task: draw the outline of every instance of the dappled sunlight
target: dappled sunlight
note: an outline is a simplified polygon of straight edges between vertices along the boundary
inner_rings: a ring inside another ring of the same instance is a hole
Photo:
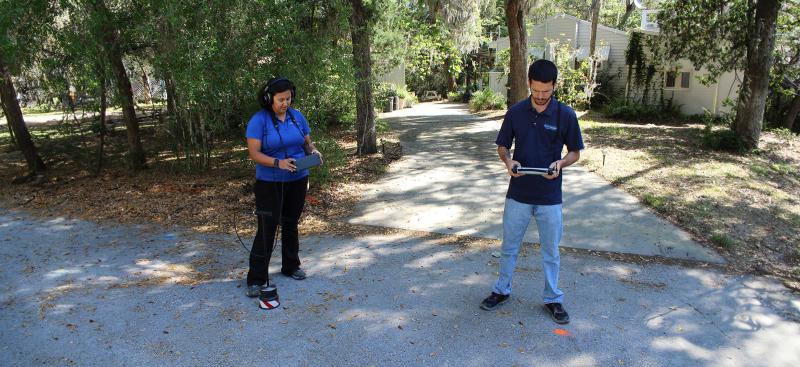
[[[796,352],[800,350],[800,338],[791,336],[796,336],[800,331],[800,326],[796,323],[783,323],[769,328],[768,332],[753,333],[749,338],[743,338],[741,347],[736,349],[741,353],[745,354],[748,360],[758,361],[762,364],[768,366],[787,366],[796,365],[795,363],[797,356]],[[731,347],[726,347],[722,350],[732,353],[734,352]],[[724,365],[720,363],[717,365]]]
[[[466,107],[455,105],[432,117],[427,115],[427,109],[435,109],[435,105],[387,119],[404,145],[404,158],[389,167],[387,174],[380,181],[365,187],[361,201],[348,219],[348,223],[498,239],[502,238],[502,214],[509,178],[502,164],[497,158],[495,139],[502,120],[487,121],[473,116],[447,112]],[[564,170],[564,235],[562,246],[567,247],[722,262],[722,258],[694,242],[689,235],[661,221],[635,197],[617,189],[604,180],[577,165]],[[643,167],[635,176],[620,176],[620,180],[632,180],[646,174],[672,168],[677,161],[666,163],[652,151],[635,152],[650,162],[650,167]],[[606,168],[628,167],[629,152],[616,151],[609,154]],[[668,202],[680,192],[680,188],[670,188],[652,200],[657,203]],[[532,223],[526,232],[525,241],[538,242],[537,227]],[[625,128],[619,126],[618,131],[626,132]]]
[[[453,253],[447,249],[442,251],[431,254],[426,254],[424,258],[419,258],[416,260],[404,264],[404,267],[416,268],[421,267],[431,267],[439,264],[446,261],[452,261],[454,257]]]
[[[708,349],[699,346],[687,340],[686,338],[677,336],[673,336],[669,337],[659,337],[654,339],[651,343],[652,348],[656,351],[663,352],[679,352],[688,355],[691,359],[708,361],[715,358],[715,353]]]
[[[53,279],[61,278],[65,277],[69,275],[73,275],[83,273],[83,270],[78,268],[62,268],[55,270],[51,271],[46,274],[45,273],[45,277],[52,280]]]
[[[703,270],[687,268],[682,271],[682,274],[691,277],[704,287],[713,290],[721,289],[724,285],[726,283],[730,281],[731,276],[729,275],[714,273]]]

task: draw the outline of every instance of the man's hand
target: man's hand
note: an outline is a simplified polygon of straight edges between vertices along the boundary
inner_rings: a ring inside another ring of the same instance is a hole
[[[525,175],[521,173],[514,173],[511,169],[515,166],[521,166],[521,164],[520,163],[516,161],[511,159],[507,159],[505,162],[509,175],[513,177],[519,177]]]
[[[553,174],[551,175],[543,175],[544,178],[552,180],[556,178],[560,175],[561,168],[563,164],[563,160],[558,160],[556,161],[551,163],[549,167],[549,168],[553,170]]]

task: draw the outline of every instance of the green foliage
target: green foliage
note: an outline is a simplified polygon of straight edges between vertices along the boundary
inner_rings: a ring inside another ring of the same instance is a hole
[[[0,51],[0,60],[8,66],[13,75],[19,75],[21,70],[33,63],[42,56],[41,49],[44,44],[48,34],[52,32],[54,8],[54,4],[47,0],[34,0],[24,1],[2,0],[0,4]]]
[[[460,103],[464,101],[464,94],[463,90],[459,90],[457,91],[452,91],[447,93],[447,97],[448,101],[454,102],[458,102]]]
[[[795,133],[792,131],[788,129],[784,128],[777,128],[773,129],[769,130],[778,137],[784,140],[789,141],[797,138],[800,134]]]
[[[407,47],[408,37],[410,30],[413,26],[412,9],[407,6],[403,1],[397,0],[386,0],[375,2],[376,8],[376,21],[373,28],[374,32],[371,48],[372,48],[373,74],[380,75],[386,73],[396,66],[404,62]]]
[[[424,8],[414,8],[412,15],[412,21],[414,25],[410,30],[408,41],[406,45],[406,84],[411,90],[422,92],[429,90],[434,90],[444,93],[448,88],[448,78],[458,75],[463,69],[464,61],[454,42],[449,36],[448,31],[444,23],[437,17],[431,20],[430,15]]]
[[[385,133],[391,131],[391,128],[387,121],[382,119],[377,119],[376,122],[376,131],[379,133]]]
[[[719,232],[712,233],[711,240],[712,242],[717,245],[725,248],[729,248],[734,246],[737,244],[735,240],[723,233]]]
[[[588,59],[579,62],[575,68],[571,45],[565,44],[558,44],[555,48],[555,62],[559,71],[556,94],[558,100],[579,110],[588,108],[589,104],[589,98],[586,92],[586,88],[590,82],[588,75],[589,71]]]
[[[412,106],[419,103],[418,98],[413,92],[408,90],[406,86],[401,86],[396,89],[397,96],[401,99],[405,100],[405,104],[408,106]]]
[[[355,102],[352,67],[346,4],[297,2],[288,3],[237,1],[204,3],[200,5],[190,0],[179,1],[151,0],[148,11],[155,24],[146,30],[156,45],[152,60],[157,75],[165,80],[172,78],[176,86],[176,115],[172,121],[175,138],[180,142],[179,150],[189,159],[197,152],[197,143],[248,122],[250,116],[259,109],[256,96],[268,79],[274,76],[284,76],[295,82],[298,97],[293,106],[304,113],[315,131],[324,131],[328,126],[348,124]],[[267,19],[262,14],[272,14]]]
[[[653,35],[649,35],[638,32],[632,32],[630,36],[628,46],[626,50],[626,65],[628,65],[627,83],[629,86],[626,97],[629,100],[634,100],[646,105],[653,104],[652,101],[660,96],[650,94],[652,90],[658,91],[663,98],[663,91],[661,87],[662,78],[655,78],[668,69],[663,56],[664,52],[664,39]]]
[[[686,117],[680,113],[678,106],[670,105],[663,107],[655,107],[633,102],[627,102],[621,98],[614,99],[603,108],[603,112],[607,117],[630,121],[663,122],[677,122],[685,120]]]
[[[745,151],[745,148],[738,136],[732,129],[713,129],[708,126],[704,129],[701,137],[703,146],[710,149],[715,150],[734,152],[740,153]]]
[[[664,197],[650,194],[645,194],[643,197],[644,203],[649,206],[657,210],[662,209],[665,204],[666,200]]]
[[[383,106],[389,98],[393,97],[398,96],[398,92],[396,87],[392,83],[378,82],[373,89],[374,105],[377,106]]]
[[[470,108],[474,112],[486,110],[494,110],[506,108],[506,97],[496,94],[490,89],[487,88],[480,91],[474,92],[469,102]]]
[[[697,67],[705,67],[715,77],[726,71],[743,69],[747,45],[753,37],[761,37],[753,27],[752,21],[755,13],[755,7],[745,0],[726,1],[688,0],[679,2],[664,2],[657,17],[661,38],[669,40],[666,49],[667,56],[673,59],[688,59]]]
[[[335,139],[325,133],[315,136],[315,145],[323,156],[324,164],[311,169],[309,176],[310,185],[316,187],[323,186],[329,182],[332,176],[331,171],[346,164],[347,160],[346,153],[342,147],[337,143]]]
[[[405,86],[401,86],[396,89],[397,96],[402,99],[409,99],[412,94],[413,96],[413,93],[409,92]]]

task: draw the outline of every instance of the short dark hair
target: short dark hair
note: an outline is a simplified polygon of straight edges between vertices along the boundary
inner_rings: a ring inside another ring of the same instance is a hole
[[[532,63],[529,68],[528,73],[528,79],[545,83],[552,82],[555,84],[558,74],[558,70],[555,64],[549,60],[543,59],[539,59]]]
[[[272,111],[272,106],[269,102],[268,104],[265,96],[268,91],[273,96],[278,93],[284,92],[288,90],[292,90],[295,88],[292,82],[285,78],[279,77],[275,77],[277,78],[272,78],[259,89],[258,96],[258,101],[261,107],[268,110],[268,111]]]

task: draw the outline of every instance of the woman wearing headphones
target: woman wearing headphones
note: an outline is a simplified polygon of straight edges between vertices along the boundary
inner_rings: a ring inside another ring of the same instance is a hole
[[[277,225],[281,226],[281,246],[282,262],[281,273],[294,279],[301,280],[307,276],[300,267],[298,229],[298,222],[303,210],[308,181],[308,170],[297,170],[294,161],[310,154],[321,155],[312,142],[308,122],[300,111],[290,107],[296,93],[295,87],[289,79],[279,77],[270,79],[264,87],[259,90],[258,100],[262,108],[252,116],[248,124],[246,133],[249,156],[256,164],[256,181],[254,187],[258,220],[258,229],[250,253],[247,280],[247,297],[257,297],[262,287],[268,280],[268,265],[274,248]]]

